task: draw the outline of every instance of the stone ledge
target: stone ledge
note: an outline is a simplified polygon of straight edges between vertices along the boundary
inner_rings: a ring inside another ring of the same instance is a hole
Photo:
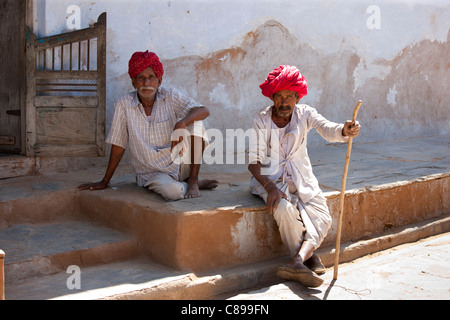
[[[275,221],[268,213],[262,200],[252,195],[245,184],[214,191],[205,191],[202,199],[184,200],[168,203],[158,196],[132,184],[122,184],[115,188],[98,192],[84,192],[77,195],[78,209],[83,213],[112,227],[131,232],[137,236],[141,249],[156,261],[177,269],[197,271],[269,260],[286,255],[286,247],[282,244]],[[348,191],[346,194],[342,234],[342,243],[370,238],[381,232],[438,217],[450,212],[447,198],[450,173],[425,177],[410,181]],[[339,202],[338,192],[325,193],[333,216],[333,226],[323,244],[323,248],[334,244]]]
[[[125,184],[113,190],[105,190],[98,192],[83,192],[78,194],[78,211],[111,227],[135,234],[142,250],[156,261],[177,269],[204,270],[226,266],[250,263],[270,259],[285,254],[286,250],[280,239],[275,221],[268,215],[263,200],[250,194],[247,186],[204,192],[202,199],[189,199],[168,203],[158,196],[131,184]]]

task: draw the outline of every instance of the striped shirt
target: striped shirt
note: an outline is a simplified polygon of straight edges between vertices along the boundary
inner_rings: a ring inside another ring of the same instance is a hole
[[[170,150],[171,148],[171,137],[175,124],[181,119],[187,116],[192,108],[203,106],[175,89],[166,89],[161,87],[158,90],[156,99],[151,116],[147,116],[142,105],[139,101],[136,90],[123,96],[116,101],[114,107],[114,113],[111,128],[106,141],[109,144],[116,145],[123,148],[128,148],[130,152],[130,161],[137,174],[137,182],[139,186],[144,186],[146,181],[158,173],[167,173],[178,181],[179,165],[172,161]]]

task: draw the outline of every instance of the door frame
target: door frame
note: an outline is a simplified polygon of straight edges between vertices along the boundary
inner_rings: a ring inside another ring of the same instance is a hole
[[[1,148],[0,154],[5,155],[14,156],[25,155],[26,148],[25,143],[26,125],[25,116],[25,96],[26,92],[25,79],[26,78],[25,71],[25,54],[26,30],[27,21],[33,21],[27,17],[33,14],[32,8],[33,0],[18,0],[18,11],[18,16],[14,16],[17,12],[13,12],[13,16],[8,15],[6,18],[18,20],[19,24],[18,38],[19,42],[19,56],[14,58],[18,59],[18,67],[19,69],[17,73],[19,78],[18,86],[13,89],[18,91],[18,103],[17,108],[6,110],[9,108],[1,109],[0,111],[8,122],[9,117],[20,117],[18,124],[18,128],[12,131],[5,132],[7,136],[2,139],[7,145],[15,145],[14,150],[7,148]]]
[[[26,156],[77,157],[101,157],[105,155],[105,125],[106,89],[106,13],[102,13],[95,24],[88,28],[37,39],[30,27],[26,26],[26,118]],[[90,64],[91,58],[95,58],[95,67]],[[95,45],[91,46],[91,40]]]

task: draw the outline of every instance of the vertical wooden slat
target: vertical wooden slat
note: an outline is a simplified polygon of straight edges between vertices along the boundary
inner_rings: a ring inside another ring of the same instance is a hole
[[[81,41],[79,41],[78,44],[78,70],[81,71]]]
[[[36,132],[36,109],[34,105],[34,100],[36,93],[35,81],[36,61],[36,57],[35,44],[36,38],[30,27],[27,26],[26,45],[26,113],[26,134],[25,132],[26,140],[26,156],[35,156]],[[45,55],[45,49],[44,51],[44,57]],[[44,71],[45,69],[45,63],[44,65]]]
[[[99,18],[96,26],[98,26],[99,30],[97,38],[97,68],[98,72],[97,87],[97,93],[99,101],[99,105],[97,109],[97,135],[96,139],[97,143],[98,153],[101,156],[105,156],[105,120],[106,98],[106,32],[107,18],[106,13],[102,13]]]
[[[64,70],[63,63],[64,65],[64,45],[61,45],[60,55],[61,61],[61,67],[60,69],[61,71]]]
[[[43,70],[46,70],[46,60],[47,50],[44,50],[43,52],[44,54],[44,56],[43,59],[44,57],[43,62]]]
[[[24,116],[26,113],[26,54],[20,54],[20,68],[19,72],[21,75],[20,94],[21,98],[20,107],[22,116],[21,117],[21,154],[24,155],[26,154],[26,117]],[[34,13],[33,6],[33,0],[27,0],[23,1],[20,1],[20,23],[21,29],[20,42],[20,46],[23,51],[26,47],[27,30],[26,29],[27,26],[31,26],[33,22]],[[36,65],[36,59],[34,59],[35,63]]]
[[[90,39],[88,39],[87,42],[87,69],[89,72],[90,68]]]

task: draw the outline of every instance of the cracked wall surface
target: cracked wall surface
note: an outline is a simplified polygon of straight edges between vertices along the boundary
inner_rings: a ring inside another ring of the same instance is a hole
[[[162,85],[177,87],[211,109],[211,115],[206,124],[210,128],[226,129],[249,128],[253,114],[271,102],[260,94],[259,86],[271,70],[281,64],[295,64],[309,81],[309,94],[301,101],[314,107],[331,121],[342,122],[350,118],[357,101],[363,99],[363,106],[357,116],[365,128],[358,139],[362,142],[380,141],[401,138],[447,134],[450,130],[449,111],[449,93],[450,55],[448,55],[450,35],[450,5],[444,0],[382,1],[286,1],[253,0],[245,1],[198,1],[194,0],[152,1],[148,0],[122,1],[38,0],[37,31],[39,36],[67,32],[66,21],[70,15],[65,11],[69,5],[78,5],[81,9],[81,27],[87,27],[105,10],[108,14],[107,90],[107,129],[109,129],[115,99],[132,89],[127,73],[128,59],[134,51],[153,50],[162,58],[166,71]],[[311,133],[309,139],[310,144],[326,143],[317,133]]]

